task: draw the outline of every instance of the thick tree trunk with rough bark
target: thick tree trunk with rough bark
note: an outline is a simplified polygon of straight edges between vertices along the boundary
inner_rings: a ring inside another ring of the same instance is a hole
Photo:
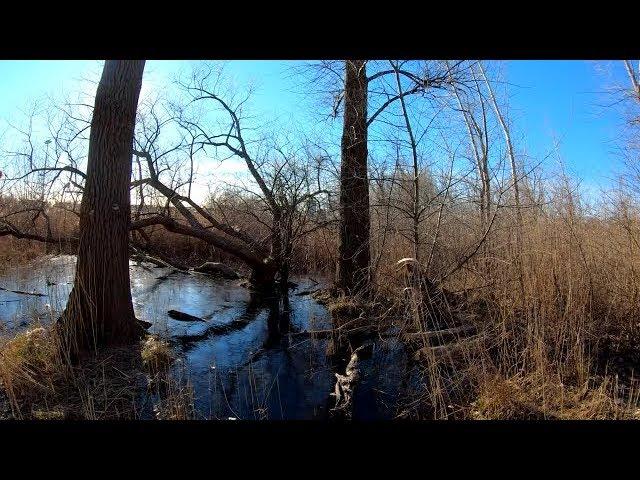
[[[127,343],[137,338],[141,331],[135,318],[132,303],[129,272],[130,185],[133,139],[136,113],[145,61],[106,61],[96,94],[90,134],[86,182],[80,209],[80,230],[75,282],[65,311],[59,321],[65,344],[72,355],[106,345]]]
[[[340,223],[339,264],[337,274],[337,286],[349,293],[354,293],[368,287],[370,279],[370,253],[369,236],[370,232],[369,187],[367,167],[367,93],[368,85],[366,73],[366,62],[362,60],[348,60],[345,65],[346,73],[344,99],[344,122],[341,149]]]

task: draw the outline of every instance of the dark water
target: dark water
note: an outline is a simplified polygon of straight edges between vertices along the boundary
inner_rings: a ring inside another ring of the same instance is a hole
[[[201,274],[186,275],[166,269],[131,262],[132,296],[137,317],[152,323],[151,332],[168,339],[180,355],[175,371],[193,387],[196,417],[206,419],[323,419],[332,405],[329,394],[334,390],[336,368],[326,356],[327,340],[310,338],[304,331],[329,329],[332,325],[327,310],[310,296],[296,296],[295,292],[319,288],[307,277],[292,278],[299,286],[289,298],[288,304],[271,299],[260,298],[234,281],[217,279]],[[63,309],[72,286],[75,264],[75,256],[42,257],[31,264],[7,270],[0,278],[0,286],[8,289],[44,293],[44,298],[0,291],[0,327],[7,333],[18,332],[37,319],[45,324],[56,318]],[[357,419],[393,418],[407,376],[405,351],[394,341],[376,343],[373,355],[362,363],[362,379],[356,390],[353,417]],[[171,308],[203,318],[206,322],[182,322],[171,319],[166,313]]]

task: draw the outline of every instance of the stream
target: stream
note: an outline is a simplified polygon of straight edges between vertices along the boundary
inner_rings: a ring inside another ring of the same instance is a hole
[[[336,367],[326,355],[327,339],[312,338],[303,332],[332,328],[328,310],[309,295],[300,296],[295,293],[318,289],[326,280],[311,274],[321,285],[306,276],[294,276],[290,279],[299,285],[289,296],[288,307],[258,297],[235,281],[220,279],[203,274],[185,274],[143,263],[130,262],[132,295],[136,317],[153,324],[148,331],[167,339],[177,352],[178,360],[173,370],[193,387],[196,419],[278,420],[283,419],[325,419],[332,404]],[[26,265],[6,268],[0,278],[0,303],[0,335],[10,335],[20,332],[37,320],[43,323],[51,322],[63,310],[72,287],[75,265],[75,256],[60,255],[41,257]],[[362,376],[354,392],[353,420],[393,419],[398,413],[399,400],[410,388],[406,354],[399,341],[390,339],[374,343],[373,354],[361,362]],[[168,317],[168,310],[177,310],[202,318],[206,322],[181,322]],[[45,296],[17,294],[6,290],[41,293]]]

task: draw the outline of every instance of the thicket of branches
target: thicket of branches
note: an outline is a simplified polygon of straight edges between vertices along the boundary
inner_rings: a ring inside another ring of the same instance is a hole
[[[406,307],[406,322],[424,323],[424,310],[407,300],[407,282],[396,263],[407,256],[416,260],[422,275],[439,288],[462,296],[464,305],[490,327],[493,343],[481,360],[469,357],[463,367],[430,366],[429,401],[434,416],[446,418],[464,379],[480,402],[464,414],[491,417],[510,416],[516,408],[538,408],[562,417],[581,416],[575,400],[588,392],[593,416],[611,416],[611,392],[605,376],[610,358],[634,349],[640,332],[637,322],[640,287],[640,163],[638,159],[639,66],[625,61],[629,83],[617,89],[628,119],[621,148],[626,163],[616,188],[588,195],[564,168],[560,152],[554,148],[540,158],[528,155],[508,103],[509,86],[502,80],[500,63],[463,60],[435,61],[366,61],[369,207],[370,221],[370,277],[374,289]],[[301,134],[257,122],[252,115],[251,90],[233,89],[220,68],[205,63],[175,82],[172,96],[152,95],[140,101],[133,154],[131,253],[144,254],[183,269],[205,259],[221,258],[248,268],[256,285],[278,279],[285,290],[290,272],[319,271],[333,276],[340,245],[340,136]],[[29,112],[25,122],[11,126],[0,169],[0,236],[15,242],[35,241],[72,251],[77,240],[78,210],[84,183],[91,100],[55,103]],[[317,96],[325,132],[334,132],[344,114],[345,62],[323,62],[307,65],[298,72],[306,96]],[[237,177],[214,178],[204,167],[231,163],[239,170]],[[565,403],[551,405],[539,389],[550,387]],[[504,397],[520,399],[516,406]]]
[[[172,98],[150,97],[141,100],[137,121],[132,183],[132,245],[147,252],[162,253],[153,240],[162,229],[198,240],[239,259],[257,274],[272,276],[309,237],[326,238],[337,219],[339,161],[330,140],[277,135],[251,121],[251,91],[232,90],[220,69],[207,63],[175,83],[179,93]],[[481,228],[468,245],[472,250],[485,241],[498,213],[518,211],[519,191],[531,201],[540,199],[531,182],[537,172],[510,148],[505,148],[504,133],[508,128],[492,85],[479,61],[392,62],[369,62],[369,99],[370,159],[373,221],[378,225],[372,236],[373,267],[379,262],[390,231],[412,244],[404,254],[419,257],[429,268],[442,244],[444,227],[467,212],[475,212],[460,223],[461,233]],[[12,145],[5,148],[2,188],[1,234],[59,244],[74,244],[76,215],[83,186],[91,102],[85,99],[78,102],[58,102],[28,114],[26,125],[12,125]],[[340,116],[342,71],[339,61],[307,66],[304,74],[333,94],[335,102],[327,113],[335,117]],[[238,162],[245,167],[240,177],[232,181],[206,178],[197,171],[206,163]],[[209,196],[195,195],[208,182]],[[303,269],[302,253],[295,266]],[[321,264],[331,269],[331,259]]]

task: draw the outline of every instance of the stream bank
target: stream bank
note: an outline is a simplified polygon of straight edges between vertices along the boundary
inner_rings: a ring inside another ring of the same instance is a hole
[[[172,374],[178,383],[190,389],[193,419],[269,419],[323,419],[334,418],[329,412],[335,405],[336,373],[344,375],[345,359],[337,361],[327,354],[330,339],[309,332],[331,330],[332,322],[327,308],[305,293],[319,288],[316,281],[304,276],[292,277],[297,286],[285,304],[256,294],[241,286],[239,281],[214,277],[200,273],[186,274],[144,263],[131,262],[132,295],[136,317],[150,323],[149,333],[167,341],[178,357],[172,368]],[[4,336],[17,334],[37,322],[48,324],[63,310],[73,283],[75,256],[43,256],[28,264],[10,269],[0,276],[0,285],[7,290],[0,291],[0,322]],[[359,378],[354,388],[351,418],[355,420],[388,419],[396,416],[400,399],[411,387],[406,351],[398,340],[389,338],[373,342],[367,354],[359,362]],[[171,310],[183,312],[204,321],[180,321],[168,315]],[[42,296],[23,295],[9,291],[40,292]],[[143,408],[144,418],[154,418],[153,410]],[[322,284],[324,279],[311,275]]]

